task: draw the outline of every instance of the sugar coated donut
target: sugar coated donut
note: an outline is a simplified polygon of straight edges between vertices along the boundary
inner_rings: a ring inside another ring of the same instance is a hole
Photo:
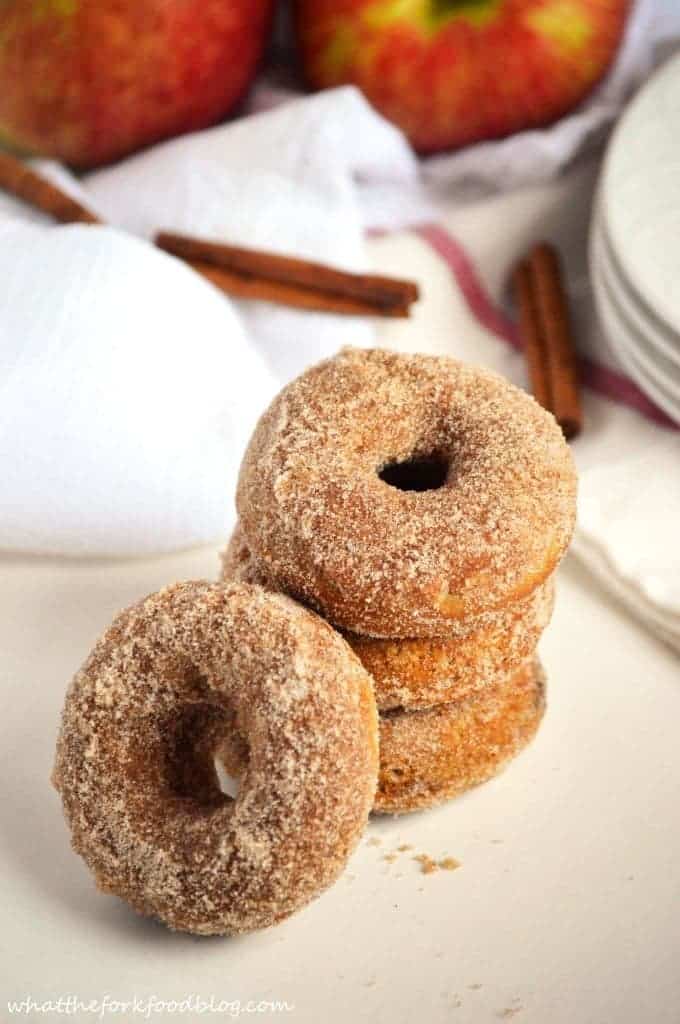
[[[61,795],[75,850],[85,859],[102,890],[119,895],[144,914],[157,916],[172,928],[199,934],[235,934],[275,924],[307,903],[336,879],[364,828],[374,795],[377,775],[377,718],[371,680],[343,640],[325,622],[284,596],[246,585],[193,582],[171,586],[123,612],[100,640],[71,684],[65,703],[53,779]],[[213,753],[229,735],[238,736],[245,768],[238,796],[233,800],[219,791]]]
[[[394,711],[380,714],[380,770],[374,812],[397,814],[424,809],[452,798],[497,774],[533,737],[543,715],[545,704],[545,677],[538,661],[529,660],[514,676],[461,702],[440,705],[421,711]]]
[[[374,679],[377,708],[382,711],[400,707],[412,709],[460,700],[517,670],[534,651],[541,634],[550,621],[554,603],[554,581],[549,579],[528,596],[500,611],[477,618],[477,629],[469,634],[440,638],[385,640],[345,633],[345,638]],[[238,523],[222,556],[222,578],[256,583],[271,589],[277,589],[263,566],[253,555]]]
[[[529,594],[552,573],[568,545],[574,525],[576,480],[572,458],[556,421],[529,396],[496,374],[443,357],[397,354],[380,350],[348,349],[306,371],[281,392],[261,418],[243,459],[236,502],[248,545],[281,589],[312,605],[337,626],[360,635],[388,638],[450,636],[454,623],[507,607]]]

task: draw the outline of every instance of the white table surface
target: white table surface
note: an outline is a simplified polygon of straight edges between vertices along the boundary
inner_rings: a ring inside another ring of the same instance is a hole
[[[216,548],[143,562],[81,564],[4,557],[1,561],[0,614],[0,750],[4,795],[0,806],[1,1020],[10,1019],[5,1000],[108,997],[121,1000],[152,995],[167,1001],[195,993],[207,1000],[285,1000],[294,1010],[248,1016],[310,1022],[383,1021],[476,1024],[512,1018],[523,1024],[675,1024],[680,1018],[680,915],[680,743],[680,682],[677,659],[613,606],[568,559],[561,571],[557,609],[541,646],[549,677],[549,711],[536,741],[501,777],[439,810],[371,824],[344,877],[318,901],[279,928],[239,939],[198,939],[172,933],[136,915],[115,898],[98,894],[83,864],[71,851],[57,796],[48,783],[64,687],[116,610],[170,580],[215,575]],[[458,858],[461,868],[424,875],[413,855]],[[46,1013],[22,1019],[94,1021],[89,1013],[68,1017]],[[153,1015],[151,1019],[230,1019],[225,1015]],[[391,861],[383,859],[403,843],[414,846]],[[104,1020],[144,1019],[119,1013]]]

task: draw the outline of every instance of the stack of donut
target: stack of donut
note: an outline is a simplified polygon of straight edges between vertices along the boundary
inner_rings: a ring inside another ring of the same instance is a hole
[[[67,692],[53,774],[76,849],[102,888],[177,929],[199,934],[233,934],[273,925],[308,903],[339,877],[373,810],[399,813],[435,804],[489,777],[526,744],[538,726],[544,706],[544,678],[534,652],[554,601],[551,575],[568,544],[574,520],[575,471],[556,422],[530,398],[493,374],[441,358],[349,349],[303,374],[279,395],[261,419],[244,458],[237,498],[240,524],[223,558],[223,581],[177,583],[122,611],[92,651]],[[219,763],[241,781],[235,799],[222,791]]]
[[[570,452],[554,419],[530,397],[495,374],[443,357],[348,349],[305,372],[282,391],[261,418],[243,460],[237,496],[239,523],[222,558],[222,576],[289,594],[324,616],[345,638],[373,678],[379,716],[380,764],[374,811],[400,813],[432,806],[491,777],[529,742],[540,722],[545,704],[545,676],[535,653],[538,641],[551,616],[554,595],[553,574],[571,539],[575,514],[576,477]],[[222,751],[225,768],[235,775],[242,769],[236,750]]]

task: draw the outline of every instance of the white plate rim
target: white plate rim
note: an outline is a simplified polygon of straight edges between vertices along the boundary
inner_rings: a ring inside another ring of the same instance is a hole
[[[650,377],[641,365],[630,348],[621,342],[622,337],[629,337],[629,330],[614,307],[609,296],[606,292],[604,282],[597,271],[593,269],[592,282],[597,313],[608,340],[619,358],[625,370],[654,403],[676,423],[680,423],[680,393],[677,399],[665,392],[657,381]],[[598,258],[595,254],[595,235],[592,235],[593,268]]]
[[[648,326],[640,316],[630,297],[624,292],[624,287],[616,277],[614,267],[608,262],[604,240],[600,234],[595,244],[604,247],[599,251],[597,272],[601,279],[610,302],[616,309],[619,321],[627,328],[627,347],[635,357],[637,363],[652,377],[664,384],[671,380],[680,395],[680,350],[672,360],[667,356],[667,350],[656,343],[657,339],[650,336]]]
[[[674,331],[648,309],[645,303],[639,299],[635,289],[625,278],[612,250],[599,209],[595,215],[593,230],[598,236],[598,254],[599,270],[606,279],[610,291],[615,294],[617,304],[625,316],[643,337],[650,347],[671,364],[676,372],[680,372],[680,332]],[[677,346],[670,341],[671,337],[677,339]]]
[[[662,296],[654,295],[638,277],[637,269],[630,258],[631,247],[626,240],[619,238],[615,225],[616,216],[613,210],[611,188],[608,184],[612,170],[612,166],[617,159],[622,137],[630,130],[629,126],[632,121],[634,127],[639,107],[646,103],[651,90],[660,88],[660,83],[672,74],[677,74],[680,80],[680,54],[675,54],[659,68],[641,88],[620,117],[607,148],[600,181],[600,198],[603,221],[610,243],[626,279],[643,300],[647,307],[657,315],[671,332],[675,331],[674,325],[678,323],[678,310],[667,303]],[[678,146],[680,161],[680,142]]]

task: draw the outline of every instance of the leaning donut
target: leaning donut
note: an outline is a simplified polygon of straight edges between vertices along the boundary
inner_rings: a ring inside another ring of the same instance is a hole
[[[545,678],[539,662],[529,660],[514,676],[461,702],[441,705],[420,711],[393,711],[380,715],[380,770],[374,812],[397,814],[424,809],[454,797],[494,776],[529,743],[540,723],[545,707]]]
[[[377,773],[377,719],[370,678],[342,639],[327,624],[286,597],[241,584],[210,584],[199,582],[170,586],[122,613],[94,649],[68,690],[53,773],[76,848],[93,872],[100,888],[123,897],[142,913],[157,916],[172,928],[200,934],[240,933],[271,925],[303,906],[337,878],[364,827],[373,800]],[[248,760],[236,800],[219,791],[212,754],[229,735],[242,737],[241,756]]]
[[[568,545],[574,524],[576,480],[572,458],[556,421],[530,397],[496,374],[443,357],[397,354],[379,350],[348,349],[310,369],[284,389],[261,418],[242,463],[236,503],[248,545],[281,588],[318,609],[337,626],[362,635],[384,637],[450,636],[456,623],[505,608],[529,594],[552,573]]]
[[[374,680],[376,703],[380,711],[396,708],[418,709],[463,699],[516,671],[533,653],[540,637],[550,620],[554,602],[554,581],[549,579],[531,594],[505,609],[477,620],[477,629],[469,634],[444,638],[385,640],[345,633],[345,638]],[[270,589],[277,589],[263,566],[254,557],[238,523],[222,556],[222,578],[260,584]]]

